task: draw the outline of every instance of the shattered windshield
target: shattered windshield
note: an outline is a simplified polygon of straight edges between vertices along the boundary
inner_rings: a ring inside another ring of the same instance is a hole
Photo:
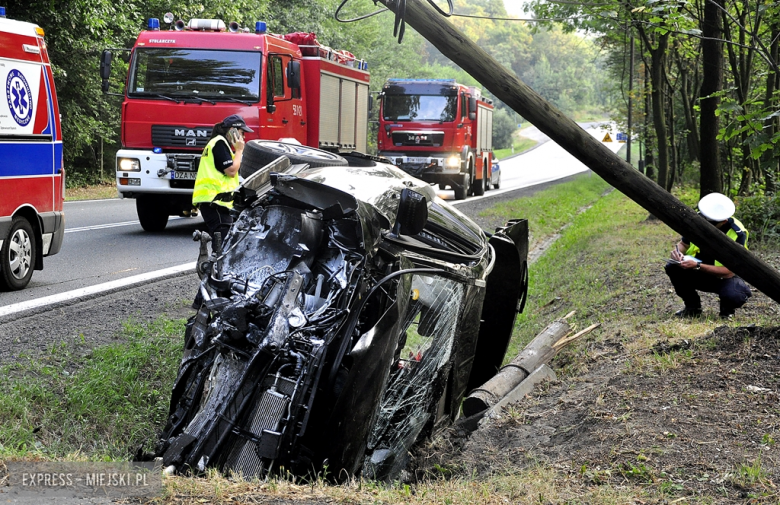
[[[148,96],[182,98],[238,99],[258,101],[260,92],[261,52],[169,48],[138,48],[135,53],[128,84],[128,95],[137,97]]]
[[[457,110],[457,96],[426,95],[396,95],[388,94],[384,98],[383,118],[389,121],[432,121],[449,122],[454,120]]]

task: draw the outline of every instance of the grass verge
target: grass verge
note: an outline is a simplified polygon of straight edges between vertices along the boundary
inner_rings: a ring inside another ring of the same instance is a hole
[[[181,354],[184,321],[161,320],[151,325],[126,324],[123,330],[125,343],[96,348],[84,358],[69,354],[65,345],[51,348],[44,359],[21,358],[16,363],[0,367],[0,373],[5,379],[0,386],[0,459],[83,460],[126,460],[141,446],[150,449],[162,424],[167,419],[167,404]]]
[[[539,142],[528,138],[516,135],[513,135],[513,144],[510,148],[495,150],[494,153],[494,158],[498,159],[499,161],[511,155],[521,153],[536,146]]]
[[[117,190],[114,182],[70,188],[66,188],[65,195],[65,201],[73,201],[117,198]]]

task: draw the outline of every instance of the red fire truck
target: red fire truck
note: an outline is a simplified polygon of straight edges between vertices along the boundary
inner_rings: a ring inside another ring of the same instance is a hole
[[[5,99],[0,101],[0,207],[0,289],[15,290],[24,288],[30,281],[33,271],[43,269],[43,257],[58,253],[64,237],[64,221],[63,204],[65,187],[59,110],[43,29],[34,24],[5,18],[5,8],[0,7],[0,82],[5,90]]]
[[[439,184],[440,190],[450,185],[455,193],[455,199],[462,200],[469,194],[482,195],[495,182],[492,178],[492,101],[482,97],[478,88],[461,85],[450,79],[388,79],[381,94],[381,106],[378,139],[379,154],[388,158],[409,174],[426,182]]]
[[[187,216],[193,214],[191,199],[201,151],[209,139],[213,125],[232,114],[240,114],[253,131],[245,139],[281,140],[333,151],[365,151],[367,142],[369,83],[368,64],[345,51],[337,51],[319,44],[313,34],[298,33],[281,36],[266,33],[265,23],[259,21],[251,32],[231,22],[227,29],[222,20],[204,19],[176,22],[171,30],[159,30],[159,20],[151,18],[148,30],[140,33],[132,50],[122,106],[121,133],[122,149],[117,152],[116,179],[120,197],[136,199],[136,208],[142,227],[148,231],[162,231],[171,215]],[[100,60],[104,92],[108,91],[112,53],[105,50]],[[172,21],[172,15],[166,15],[165,21]]]

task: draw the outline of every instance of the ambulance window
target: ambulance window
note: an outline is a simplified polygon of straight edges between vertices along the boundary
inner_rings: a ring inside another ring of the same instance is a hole
[[[284,71],[282,58],[278,56],[271,56],[269,59],[269,70],[268,74],[269,84],[269,91],[272,91],[274,97],[285,97],[284,76]]]

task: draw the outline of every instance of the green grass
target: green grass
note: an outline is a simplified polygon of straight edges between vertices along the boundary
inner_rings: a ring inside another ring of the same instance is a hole
[[[499,160],[499,161],[513,154],[518,154],[530,149],[538,144],[537,141],[524,137],[513,136],[513,146],[509,148],[496,150],[494,152],[494,158]]]
[[[502,203],[480,213],[480,217],[495,218],[501,222],[521,216],[529,220],[530,243],[533,245],[557,232],[566,225],[584,208],[598,200],[610,187],[604,180],[592,173],[578,175],[573,181],[553,186],[530,197]]]
[[[161,321],[149,326],[127,324],[122,333],[125,342],[94,349],[84,357],[70,355],[65,345],[53,347],[44,358],[21,357],[17,362],[0,368],[0,374],[5,378],[0,387],[0,458],[34,457],[47,459],[86,460],[126,460],[140,445],[149,450],[167,416],[167,404],[181,354],[184,321]]]

